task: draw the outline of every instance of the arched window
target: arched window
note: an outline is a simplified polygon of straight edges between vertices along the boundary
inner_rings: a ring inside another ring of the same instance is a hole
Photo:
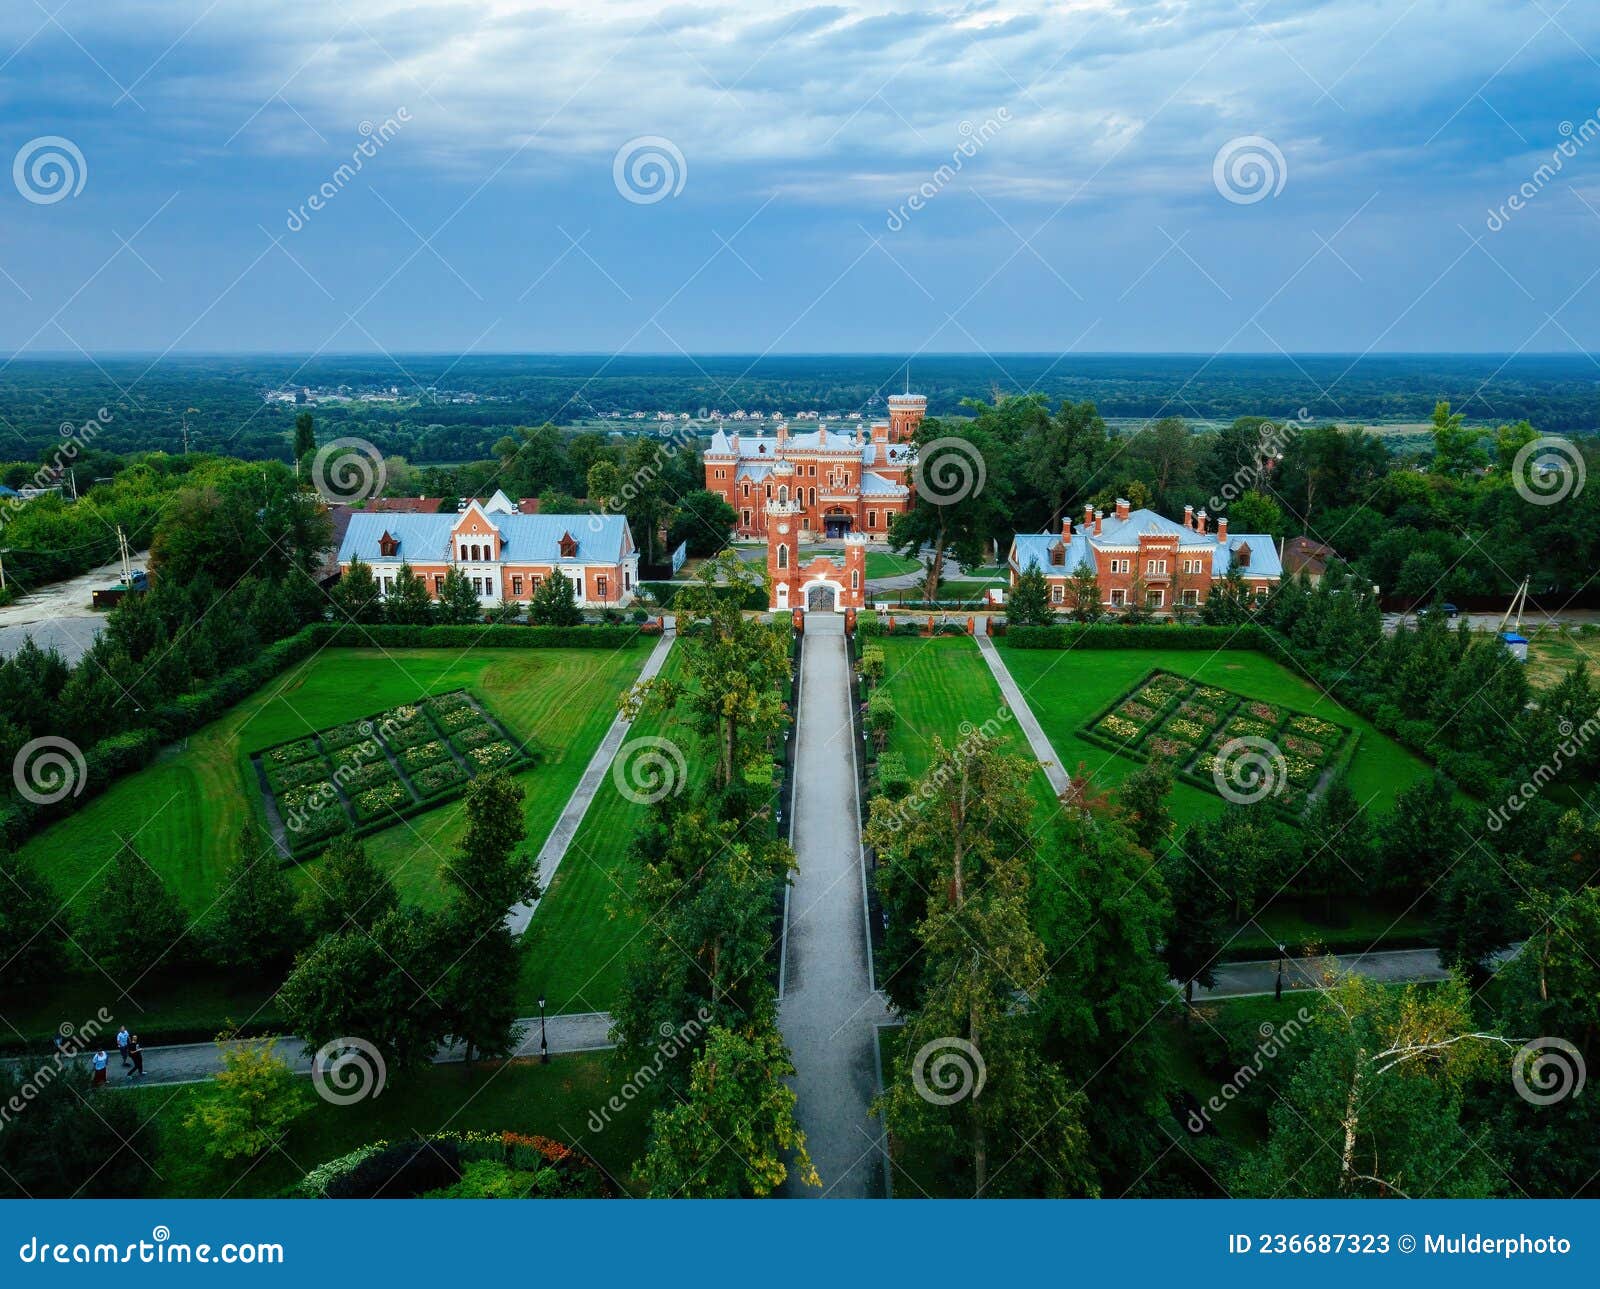
[[[780,486],[778,490],[778,500],[780,504],[788,502],[788,490],[787,486]]]
[[[816,489],[814,486],[809,489],[809,504],[815,507],[816,501]]]
[[[852,570],[851,575],[851,590],[859,590],[860,586],[860,575],[859,570]]]
[[[788,568],[788,549],[787,545],[779,545],[777,563],[780,569]]]

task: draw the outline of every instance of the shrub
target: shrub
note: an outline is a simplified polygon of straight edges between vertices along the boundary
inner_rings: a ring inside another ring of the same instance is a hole
[[[324,758],[318,756],[313,759],[302,761],[284,767],[270,762],[263,762],[268,781],[275,791],[281,792],[327,780],[329,773],[329,768]]]
[[[304,761],[317,755],[319,750],[317,740],[313,737],[299,740],[268,749],[263,759],[276,766],[287,766]]]
[[[402,784],[395,782],[359,793],[351,800],[358,818],[365,821],[375,818],[387,812],[395,810],[411,801]]]

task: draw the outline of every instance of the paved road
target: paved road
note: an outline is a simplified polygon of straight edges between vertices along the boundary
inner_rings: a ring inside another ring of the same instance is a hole
[[[631,725],[631,721],[619,713],[592,757],[583,775],[537,857],[541,891],[548,892],[561,862],[587,811],[605,779]],[[651,679],[659,672],[675,637],[675,620],[667,617],[662,637],[655,644],[639,675],[639,681]],[[540,901],[536,901],[512,907],[507,917],[507,924],[514,935],[522,935],[530,923]]]
[[[1053,791],[1059,796],[1069,789],[1069,777],[1062,767],[1053,748],[991,639],[981,632],[975,636],[980,652],[1000,687],[1003,698],[1023,731],[1035,756],[1045,773]]]
[[[145,1052],[145,1076],[141,1084],[177,1084],[203,1081],[215,1076],[222,1068],[221,1056],[216,1043],[146,1047]],[[549,1051],[554,1054],[607,1050],[614,1045],[610,1038],[611,1018],[608,1013],[584,1013],[549,1017],[545,1023]],[[276,1052],[297,1074],[308,1075],[311,1071],[311,1054],[297,1038],[284,1038],[278,1042]],[[540,1051],[540,1022],[538,1016],[518,1020],[516,1024],[522,1028],[522,1038],[513,1055],[522,1057],[537,1056]],[[106,1049],[111,1052],[110,1086],[128,1086],[135,1082],[125,1077],[109,1035]],[[463,1053],[459,1047],[443,1048],[434,1058],[437,1063],[460,1061]],[[36,1067],[42,1062],[18,1058],[7,1063],[25,1070]]]
[[[867,933],[864,879],[856,788],[855,749],[849,709],[848,662],[840,617],[817,612],[806,617],[798,717],[793,841],[798,864],[789,900],[780,1025],[796,1066],[797,1114],[823,1189],[800,1186],[791,1172],[786,1195],[873,1199],[885,1195],[886,1157],[881,1122],[868,1114],[878,1088],[875,1026],[890,1019],[883,998],[873,988]]]
[[[120,560],[64,581],[45,585],[22,597],[14,604],[0,608],[0,656],[9,656],[17,651],[27,639],[32,639],[42,648],[55,647],[70,665],[78,662],[104,627],[108,614],[92,610],[92,590],[121,580],[122,572]],[[134,555],[133,563],[136,568],[147,568],[147,551]]]

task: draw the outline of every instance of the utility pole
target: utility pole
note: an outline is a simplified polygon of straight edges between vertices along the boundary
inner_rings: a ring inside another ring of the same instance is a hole
[[[119,550],[122,566],[124,584],[131,586],[132,576],[130,554],[129,549],[123,529],[119,523],[117,527],[117,535],[119,543]]]

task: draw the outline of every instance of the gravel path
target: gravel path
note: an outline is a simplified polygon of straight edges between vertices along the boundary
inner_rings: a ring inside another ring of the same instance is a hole
[[[784,1192],[791,1196],[877,1198],[886,1194],[886,1155],[881,1122],[868,1114],[877,1091],[876,1026],[890,1019],[887,1006],[873,987],[865,910],[865,882],[856,794],[855,753],[849,709],[848,662],[840,617],[818,612],[806,616],[795,770],[794,843],[798,864],[788,905],[784,988],[779,1023],[794,1060],[798,1117],[823,1189],[800,1186],[792,1174]]]

